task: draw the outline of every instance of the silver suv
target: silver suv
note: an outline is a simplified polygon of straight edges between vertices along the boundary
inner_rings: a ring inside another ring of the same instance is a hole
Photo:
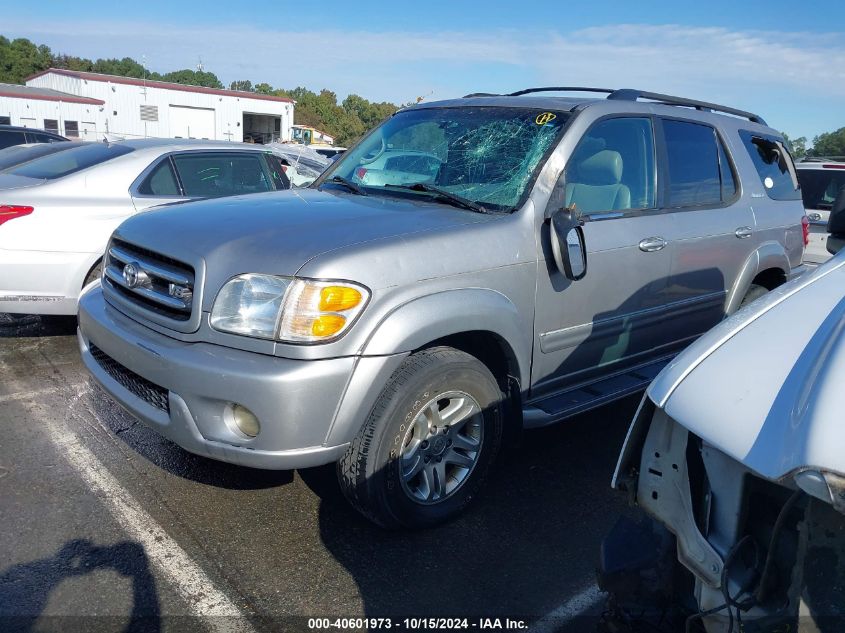
[[[378,126],[307,189],[187,204],[130,218],[115,231],[108,248],[101,287],[92,286],[80,301],[80,344],[85,365],[108,392],[138,418],[189,451],[215,459],[266,469],[299,468],[337,462],[339,481],[348,499],[369,518],[385,527],[426,527],[456,515],[474,498],[498,452],[510,448],[517,430],[545,426],[643,389],[680,349],[746,302],[801,272],[803,208],[792,162],[781,136],[758,116],[722,106],[633,90],[574,90],[599,94],[590,99],[543,95],[572,89],[530,89],[509,95],[482,94],[405,108]]]

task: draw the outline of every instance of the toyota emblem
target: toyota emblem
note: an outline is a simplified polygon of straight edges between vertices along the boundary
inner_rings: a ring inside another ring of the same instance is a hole
[[[138,264],[134,263],[129,263],[124,266],[122,275],[128,287],[133,288],[137,286],[139,281],[139,273]]]

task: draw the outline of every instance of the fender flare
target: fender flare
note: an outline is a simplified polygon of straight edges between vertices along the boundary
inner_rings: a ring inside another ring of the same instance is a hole
[[[392,311],[374,328],[362,348],[362,356],[376,355],[380,356],[411,352],[439,339],[452,335],[470,332],[489,332],[504,340],[510,347],[518,370],[520,385],[530,385],[530,362],[532,347],[533,327],[520,326],[520,322],[525,320],[511,300],[498,291],[482,288],[465,288],[443,291],[414,299],[399,306]]]
[[[760,245],[746,260],[727,297],[725,307],[725,315],[732,315],[738,308],[754,279],[760,272],[770,269],[777,269],[783,272],[785,277],[788,277],[791,267],[788,257],[782,245],[775,241],[769,241]]]

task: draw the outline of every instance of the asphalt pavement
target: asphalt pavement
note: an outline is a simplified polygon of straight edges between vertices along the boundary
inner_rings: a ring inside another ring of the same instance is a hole
[[[617,455],[639,397],[629,398],[549,429],[526,433],[520,445],[504,453],[485,490],[464,516],[441,528],[411,533],[388,533],[370,524],[346,504],[335,482],[333,467],[287,472],[262,471],[233,466],[189,454],[135,421],[90,380],[78,356],[74,319],[34,319],[15,325],[0,321],[0,624],[0,630],[170,631],[175,630],[336,630],[384,628],[385,622],[355,620],[359,618],[391,618],[392,629],[429,628],[430,622],[404,622],[404,618],[468,617],[471,629],[525,621],[535,631],[585,630],[588,620],[579,616],[602,612],[602,596],[595,587],[594,571],[601,539],[627,507],[624,499],[608,487]],[[329,618],[320,628],[308,618]]]

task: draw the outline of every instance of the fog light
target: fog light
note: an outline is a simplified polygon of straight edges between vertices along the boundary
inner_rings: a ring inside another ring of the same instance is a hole
[[[256,416],[247,408],[235,403],[231,408],[233,421],[238,430],[248,437],[256,437],[260,431],[260,424]]]

